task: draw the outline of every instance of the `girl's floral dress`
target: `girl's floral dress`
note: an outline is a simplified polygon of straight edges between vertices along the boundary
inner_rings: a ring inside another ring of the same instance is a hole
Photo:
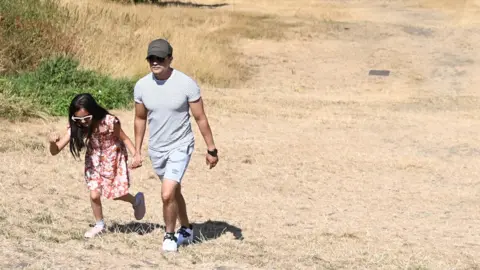
[[[85,165],[85,180],[89,190],[97,190],[101,192],[104,197],[109,199],[121,197],[129,192],[130,183],[130,179],[127,162],[128,160],[128,153],[125,144],[118,138],[114,135],[114,124],[120,121],[114,116],[107,114],[105,118],[100,122],[98,127],[92,134],[86,146]]]

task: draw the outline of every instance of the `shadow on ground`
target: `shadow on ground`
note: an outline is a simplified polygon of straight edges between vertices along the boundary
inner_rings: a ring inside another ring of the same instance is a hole
[[[153,4],[162,7],[168,7],[172,6],[177,7],[182,7],[203,8],[217,8],[229,5],[227,3],[209,4],[194,3],[190,2],[174,1],[151,0],[130,0],[129,3],[138,4]]]
[[[226,222],[222,221],[215,221],[209,220],[202,223],[192,223],[195,238],[193,242],[198,243],[218,238],[223,235],[227,233],[231,233],[236,240],[243,240],[244,238],[241,229]],[[125,234],[135,233],[141,235],[149,234],[158,229],[165,231],[165,226],[157,223],[149,223],[133,222],[134,221],[124,224],[115,222],[107,227],[108,231],[112,233],[127,233]],[[89,225],[93,227],[93,224]]]
[[[194,243],[202,242],[218,238],[219,237],[226,233],[230,233],[238,240],[243,240],[244,238],[241,229],[235,226],[231,225],[226,222],[222,221],[213,221],[209,220],[202,223],[192,223],[193,228],[194,232]]]
[[[116,223],[116,222],[109,226],[108,227],[108,231],[112,233],[125,233],[127,234],[132,233],[136,233],[140,235],[143,235],[151,233],[155,230],[158,229],[165,230],[165,226],[155,223],[146,223],[132,222],[124,224]]]

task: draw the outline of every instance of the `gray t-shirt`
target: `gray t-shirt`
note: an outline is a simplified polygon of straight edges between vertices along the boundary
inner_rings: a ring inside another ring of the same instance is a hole
[[[199,87],[195,81],[185,74],[173,68],[171,76],[166,80],[157,80],[152,72],[137,81],[134,90],[134,100],[138,103],[143,103],[148,111],[147,118],[149,129],[149,139],[148,148],[152,150],[162,152],[171,150],[181,145],[192,143],[194,142],[194,136],[192,131],[190,122],[189,103],[197,100],[201,97]]]

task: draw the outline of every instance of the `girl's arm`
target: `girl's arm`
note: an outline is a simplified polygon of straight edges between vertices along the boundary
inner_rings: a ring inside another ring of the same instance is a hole
[[[50,134],[49,138],[50,146],[49,148],[51,155],[56,155],[61,151],[62,151],[65,146],[69,143],[70,139],[70,132],[68,132],[62,137],[61,137],[57,134],[59,133],[54,133]]]
[[[130,138],[126,135],[121,127],[119,122],[115,122],[114,127],[114,132],[117,137],[120,138],[121,142],[122,140],[132,155],[135,155],[136,151],[134,146]]]

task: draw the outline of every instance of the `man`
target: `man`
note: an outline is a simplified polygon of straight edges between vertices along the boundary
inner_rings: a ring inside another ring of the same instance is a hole
[[[135,115],[134,128],[136,153],[132,166],[136,167],[141,166],[142,158],[141,149],[146,127],[147,118],[149,125],[149,132],[148,153],[155,171],[162,183],[163,216],[166,228],[163,244],[163,251],[177,251],[178,245],[193,241],[193,231],[187,215],[185,200],[181,192],[181,182],[189,163],[195,142],[190,123],[190,109],[207,146],[206,161],[211,170],[218,162],[217,150],[215,146],[210,126],[204,111],[203,103],[199,88],[195,81],[183,73],[171,67],[173,48],[166,39],[155,39],[148,45],[147,58],[151,72],[136,82],[134,91],[135,107]],[[177,216],[181,226],[175,234]]]

